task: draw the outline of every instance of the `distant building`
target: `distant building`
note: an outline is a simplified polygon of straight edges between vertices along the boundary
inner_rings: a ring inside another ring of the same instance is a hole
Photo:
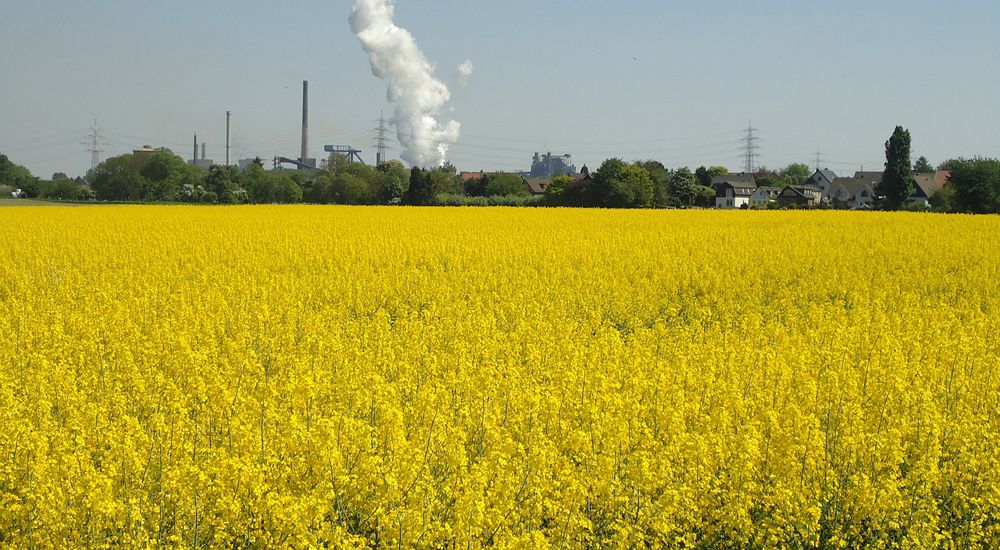
[[[818,206],[822,198],[822,193],[818,187],[805,185],[799,185],[793,186],[789,185],[782,190],[777,199],[778,203],[782,206],[790,206],[794,205],[802,207],[809,207]]]
[[[533,195],[544,195],[548,186],[552,179],[544,178],[525,178],[525,181],[529,189]]]
[[[829,190],[837,176],[835,173],[827,169],[818,170],[802,184],[819,188],[824,197],[828,197]]]
[[[463,183],[481,179],[489,174],[483,171],[475,172],[470,172],[464,171],[459,173],[459,177]]]
[[[951,175],[950,171],[938,171],[933,173],[926,173],[914,174],[914,189],[909,199],[910,205],[919,205],[925,207],[930,207],[930,198],[944,187]]]
[[[835,207],[858,209],[870,208],[873,204],[876,187],[881,178],[876,180],[859,172],[855,177],[836,177],[824,196]]]
[[[833,205],[855,209],[873,208],[876,195],[876,190],[882,179],[883,173],[858,171],[853,177],[835,179],[826,196]],[[946,184],[951,173],[943,170],[932,173],[914,174],[914,189],[907,202],[912,205],[930,207],[930,198]]]
[[[144,145],[137,149],[133,150],[133,155],[139,156],[146,155],[153,155],[157,153],[166,151],[168,150],[164,147],[155,148],[149,145]]]
[[[750,203],[750,199],[757,189],[756,185],[751,175],[750,180],[737,178],[722,181],[714,186],[716,193],[716,207],[724,209],[745,208],[749,207]]]
[[[530,172],[527,175],[532,178],[550,178],[560,175],[568,175],[576,173],[576,168],[572,161],[572,156],[568,154],[560,155],[554,155],[550,152],[543,155],[536,152],[534,155]]]
[[[743,184],[752,186],[757,188],[755,176],[751,174],[728,174],[713,177],[711,184],[712,188],[717,190],[717,187],[724,184]]]
[[[782,190],[780,187],[762,186],[756,189],[750,197],[749,202],[750,207],[757,208],[765,207],[772,203],[776,202]]]

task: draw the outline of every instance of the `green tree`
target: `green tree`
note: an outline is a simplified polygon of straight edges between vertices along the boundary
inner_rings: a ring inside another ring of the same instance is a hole
[[[716,191],[712,187],[700,185],[696,187],[696,193],[694,201],[694,206],[705,208],[710,208],[715,206]]]
[[[143,163],[132,154],[127,154],[110,158],[102,162],[93,173],[92,187],[97,199],[107,201],[135,201],[142,200],[144,191],[149,187],[147,179],[142,175],[141,170]]]
[[[455,167],[449,163],[432,169],[427,172],[432,192],[432,198],[442,194],[450,194],[459,195],[464,192],[464,186],[459,176]]]
[[[171,201],[176,199],[180,181],[185,175],[187,164],[181,157],[168,150],[161,150],[147,158],[143,157],[134,159],[140,168],[140,172],[145,179],[147,185],[142,191],[141,200],[162,201]]]
[[[335,204],[355,205],[368,204],[372,199],[372,190],[369,181],[362,176],[355,173],[345,172],[337,175],[332,181],[332,190]]]
[[[574,179],[567,175],[559,175],[552,178],[549,184],[545,189],[545,200],[548,205],[561,205],[565,204],[565,196],[567,189],[573,184]]]
[[[334,202],[341,204],[349,204],[353,205],[372,204],[379,202],[378,197],[380,191],[381,183],[385,179],[385,174],[368,165],[355,162],[340,162],[333,167],[332,188],[334,195]]]
[[[646,170],[640,166],[632,164],[623,166],[613,175],[608,183],[608,189],[605,206],[612,208],[647,208],[652,206],[654,186],[651,178]]]
[[[7,185],[15,189],[21,189],[30,197],[37,196],[38,185],[40,180],[32,175],[28,169],[20,165],[13,163],[6,155],[0,154],[0,185]]]
[[[912,173],[912,166],[910,161],[911,139],[910,133],[898,125],[893,134],[886,143],[886,164],[882,179],[875,191],[882,208],[889,210],[898,210],[904,206],[912,194],[915,185]]]
[[[727,168],[719,166],[706,167],[702,166],[695,171],[695,175],[700,185],[708,187],[710,188],[715,177],[729,175],[729,172]]]
[[[44,194],[44,198],[49,198],[63,200],[76,200],[80,198],[80,188],[75,181],[67,178],[63,178],[46,182],[46,190]]]
[[[813,173],[812,169],[807,165],[803,163],[792,163],[780,171],[778,175],[782,177],[787,185],[800,185],[808,179]]]
[[[959,159],[953,163],[949,184],[954,190],[954,208],[960,212],[983,213],[1000,213],[1000,159],[975,158],[973,159]]]
[[[955,197],[956,193],[954,187],[951,183],[947,183],[929,198],[929,202],[932,209],[936,212],[950,212],[956,209],[955,202]]]
[[[422,170],[418,167],[414,166],[411,170],[409,187],[404,196],[404,203],[411,205],[427,205],[431,203],[435,196],[431,180],[428,173]]]
[[[668,206],[670,196],[669,193],[669,183],[672,173],[659,161],[648,160],[635,163],[647,171],[653,184],[653,207],[662,208]]]
[[[387,204],[402,198],[409,186],[410,173],[400,161],[396,160],[392,160],[383,163],[378,166],[378,170],[386,176],[379,190],[379,199],[382,204]]]
[[[938,165],[937,169],[944,171],[952,171],[957,166],[965,162],[965,159],[950,159],[945,161]]]
[[[594,174],[592,182],[584,191],[581,202],[583,206],[606,207],[611,202],[612,186],[612,182],[624,169],[627,165],[621,158],[612,158],[604,161]]]
[[[935,172],[934,168],[929,161],[925,156],[920,156],[914,164],[913,171],[918,174],[923,174]]]
[[[682,167],[674,172],[673,176],[671,177],[668,190],[671,197],[675,199],[681,206],[690,206],[694,205],[695,200],[698,195],[698,180],[688,167]]]
[[[530,190],[522,177],[518,174],[506,173],[497,173],[489,175],[487,183],[485,187],[485,196],[527,196],[531,194]]]
[[[480,197],[486,195],[486,189],[489,182],[489,174],[482,173],[479,177],[469,179],[463,182],[463,187],[465,195],[472,197]]]
[[[222,203],[233,204],[238,204],[247,201],[247,194],[240,184],[241,175],[237,166],[227,165],[215,165],[210,168],[208,173],[205,178],[205,186],[206,190],[214,195],[215,200]]]
[[[304,188],[303,193],[303,198],[305,202],[316,204],[329,204],[333,202],[332,179],[328,173],[321,173],[313,178]]]
[[[303,199],[303,191],[300,185],[290,176],[276,175],[271,175],[275,180],[273,187],[274,191],[274,200],[280,204],[292,204],[301,203]]]

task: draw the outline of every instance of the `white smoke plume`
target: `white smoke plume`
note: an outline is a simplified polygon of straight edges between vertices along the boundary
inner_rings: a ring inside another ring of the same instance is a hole
[[[396,126],[398,139],[403,148],[401,156],[408,163],[422,167],[440,166],[446,162],[449,145],[459,140],[460,124],[454,121],[443,123],[437,120],[441,110],[450,99],[450,93],[446,85],[434,77],[434,68],[420,50],[410,32],[394,24],[394,3],[390,0],[356,0],[350,20],[351,28],[368,54],[373,75],[388,82],[387,98],[394,106],[393,122]]]
[[[473,73],[475,69],[475,67],[472,61],[467,59],[463,63],[459,65],[458,69],[459,73],[459,83],[463,86],[467,84]]]

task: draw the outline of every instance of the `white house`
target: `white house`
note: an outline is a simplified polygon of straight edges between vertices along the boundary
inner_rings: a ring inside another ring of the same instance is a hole
[[[746,208],[750,207],[750,199],[756,190],[756,185],[750,181],[731,181],[727,180],[715,186],[716,192],[716,207],[723,209]]]
[[[826,197],[834,206],[856,209],[866,209],[872,207],[875,195],[875,189],[880,179],[881,174],[859,172],[853,177],[840,177],[835,179],[828,192]]]

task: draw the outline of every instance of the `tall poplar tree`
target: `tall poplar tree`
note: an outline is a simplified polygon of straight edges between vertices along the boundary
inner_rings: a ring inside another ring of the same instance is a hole
[[[914,181],[910,159],[911,143],[911,137],[909,131],[897,126],[891,138],[886,143],[886,163],[882,179],[875,191],[880,200],[881,208],[888,210],[897,210],[906,204],[914,189]]]

